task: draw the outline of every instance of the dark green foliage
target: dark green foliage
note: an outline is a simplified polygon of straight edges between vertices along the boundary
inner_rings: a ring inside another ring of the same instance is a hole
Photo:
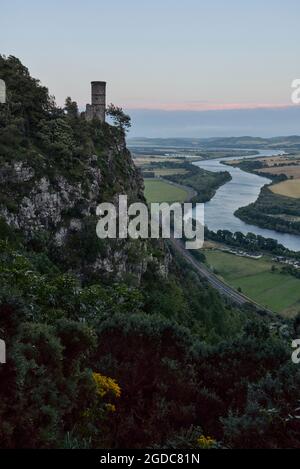
[[[67,445],[79,446],[108,444],[117,447],[143,447],[148,446],[169,447],[173,440],[180,447],[197,447],[196,431],[189,434],[188,429],[200,426],[204,434],[233,447],[266,447],[297,446],[298,430],[291,421],[291,435],[284,434],[284,422],[299,400],[297,366],[290,366],[290,350],[284,340],[269,331],[268,323],[261,320],[247,323],[241,335],[243,317],[254,313],[244,311],[243,316],[224,305],[216,293],[208,287],[204,288],[201,280],[180,261],[172,267],[172,274],[164,280],[158,276],[155,264],[144,276],[141,289],[134,289],[121,284],[110,287],[99,284],[81,287],[75,278],[49,267],[40,271],[39,252],[26,257],[25,251],[19,252],[2,243],[0,331],[8,346],[9,362],[1,368],[1,423],[0,427],[1,445],[5,447],[49,447]],[[82,412],[93,403],[93,387],[88,367],[117,379],[122,391],[111,424],[104,423],[105,435],[90,426],[90,433],[82,433],[81,426]],[[258,424],[260,429],[259,440],[254,433],[254,429]],[[273,384],[269,390],[267,378]],[[283,390],[282,375],[286,379]],[[68,434],[69,443],[63,442]],[[289,375],[283,373],[289,368]]]
[[[125,114],[122,108],[116,106],[112,104],[110,104],[106,110],[106,115],[112,118],[114,125],[115,125],[123,132],[124,132],[128,131],[131,126],[131,119],[129,115]]]
[[[33,79],[30,75],[28,69],[16,58],[11,55],[8,59],[0,55],[0,62],[1,78],[5,81],[7,90],[7,104],[1,110],[1,118],[0,122],[1,136],[1,143],[3,138],[9,138],[9,133],[11,130],[20,141],[28,141],[28,138],[34,138],[38,129],[40,122],[45,118],[53,115],[56,111],[54,106],[53,99],[49,96],[47,88],[41,86],[38,80]]]
[[[193,402],[194,388],[192,379],[192,370],[187,366],[188,360],[188,351],[190,338],[187,332],[173,323],[155,316],[150,317],[137,315],[124,316],[115,315],[102,323],[98,331],[99,339],[99,347],[98,351],[99,367],[105,371],[109,370],[120,384],[123,394],[123,398],[119,405],[116,432],[114,436],[115,446],[120,447],[126,447],[130,439],[132,447],[144,447],[154,442],[161,443],[168,434],[179,427],[191,424],[194,419],[195,408]]]
[[[0,369],[1,379],[1,399],[0,410],[1,418],[0,431],[1,447],[52,447],[57,444],[62,436],[64,425],[64,420],[71,416],[80,415],[81,409],[86,407],[93,394],[83,395],[83,389],[91,386],[91,379],[82,363],[82,354],[92,347],[91,340],[83,342],[83,338],[86,333],[83,326],[77,323],[75,328],[65,320],[64,327],[64,341],[59,338],[61,326],[57,328],[45,324],[21,322],[16,328],[14,336],[7,337],[8,351],[8,360],[6,365]],[[72,334],[72,342],[76,341],[80,346],[81,353],[75,353],[66,339],[68,328]]]

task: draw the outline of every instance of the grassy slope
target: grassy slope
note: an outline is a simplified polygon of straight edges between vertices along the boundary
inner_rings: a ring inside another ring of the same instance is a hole
[[[144,193],[146,198],[149,203],[156,202],[183,202],[186,200],[188,193],[186,190],[175,186],[167,182],[159,180],[147,179],[143,182],[145,182],[145,189]]]
[[[260,260],[254,260],[216,251],[206,251],[205,254],[209,265],[213,267],[224,280],[236,288],[241,288],[244,293],[261,304],[267,306],[276,312],[280,312],[286,315],[291,315],[300,310],[300,279],[296,279],[295,277],[277,272],[271,272],[271,268],[274,263],[269,259],[264,257]]]

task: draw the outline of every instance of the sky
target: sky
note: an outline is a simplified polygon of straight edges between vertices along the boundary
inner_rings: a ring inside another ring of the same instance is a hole
[[[65,97],[69,95],[83,108],[90,99],[90,80],[107,80],[107,100],[123,108],[131,114],[133,121],[131,136],[183,136],[202,137],[236,135],[256,135],[267,136],[300,133],[299,106],[291,104],[291,82],[300,76],[300,4],[299,0],[184,0],[108,0],[51,0],[0,0],[0,53],[19,57],[34,76],[47,86],[59,105],[63,105]]]

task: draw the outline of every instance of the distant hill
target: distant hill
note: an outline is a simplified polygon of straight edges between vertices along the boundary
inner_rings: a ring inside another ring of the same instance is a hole
[[[300,136],[296,135],[291,136],[283,136],[268,138],[254,137],[250,136],[218,138],[136,138],[128,139],[128,147],[158,147],[191,148],[208,148],[212,149],[216,148],[265,149],[281,149],[300,150]]]

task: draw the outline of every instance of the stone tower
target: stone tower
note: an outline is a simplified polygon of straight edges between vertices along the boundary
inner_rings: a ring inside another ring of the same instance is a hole
[[[102,81],[91,81],[91,104],[86,104],[86,116],[87,120],[91,120],[96,117],[102,122],[105,122],[106,97],[106,82]]]

